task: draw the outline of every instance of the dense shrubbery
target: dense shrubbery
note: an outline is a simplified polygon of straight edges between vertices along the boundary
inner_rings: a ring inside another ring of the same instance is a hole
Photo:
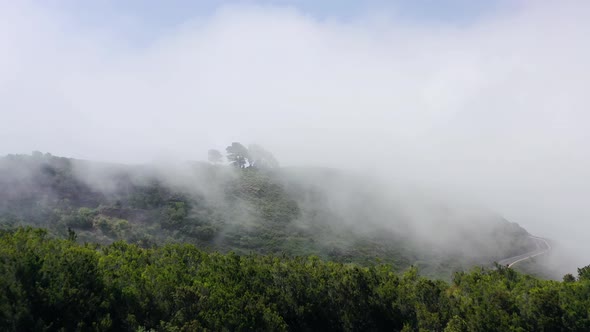
[[[579,279],[570,279],[566,282],[544,281],[502,267],[492,270],[475,269],[468,273],[456,273],[450,284],[422,278],[413,267],[401,275],[394,273],[389,265],[378,265],[367,267],[323,261],[316,257],[294,258],[271,256],[206,253],[191,245],[172,244],[147,249],[119,241],[106,246],[76,244],[72,235],[69,240],[53,239],[42,229],[20,228],[0,235],[0,329],[6,331],[59,330],[161,330],[170,331],[217,330],[303,330],[484,331],[590,331],[590,281],[587,276],[590,267],[580,269]]]

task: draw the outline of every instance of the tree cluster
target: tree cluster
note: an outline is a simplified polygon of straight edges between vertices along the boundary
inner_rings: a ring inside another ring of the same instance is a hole
[[[230,146],[226,147],[227,156],[226,157],[230,164],[235,167],[243,169],[248,167],[259,168],[277,168],[279,165],[273,154],[256,144],[252,144],[247,147],[238,142],[233,142]],[[219,150],[212,149],[208,151],[208,160],[214,164],[220,164],[223,160],[223,156]]]
[[[477,269],[456,273],[451,283],[422,278],[413,267],[399,276],[387,264],[367,267],[323,261],[315,257],[287,257],[206,253],[190,245],[172,244],[147,249],[119,241],[107,246],[76,244],[74,234],[67,240],[52,239],[43,229],[21,228],[14,231],[0,233],[0,327],[4,331],[94,331],[188,331],[203,330],[226,331],[340,331],[344,330],[373,331],[590,331],[590,281],[587,275],[589,267],[581,268],[579,277],[563,282],[540,280],[500,266],[492,270]]]

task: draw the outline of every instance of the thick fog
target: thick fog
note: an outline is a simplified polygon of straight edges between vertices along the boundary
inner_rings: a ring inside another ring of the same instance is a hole
[[[138,163],[160,160],[205,160],[208,148],[224,149],[230,142],[259,143],[274,153],[283,166],[325,166],[367,171],[395,184],[404,182],[456,200],[474,202],[522,225],[533,234],[556,240],[567,249],[571,267],[589,264],[590,212],[590,111],[590,43],[590,3],[583,1],[524,1],[510,8],[462,24],[420,22],[404,19],[398,12],[364,15],[349,19],[319,18],[289,6],[224,6],[211,15],[198,16],[157,32],[135,17],[122,17],[116,24],[108,21],[80,22],[74,13],[27,2],[0,2],[0,155],[38,150],[56,155],[103,161]],[[140,44],[132,38],[145,24],[147,33]]]

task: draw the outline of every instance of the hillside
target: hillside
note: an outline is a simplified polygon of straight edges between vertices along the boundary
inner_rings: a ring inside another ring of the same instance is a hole
[[[117,240],[124,240],[145,248],[172,242],[193,244],[207,251],[305,256],[314,255],[327,260],[364,265],[380,262],[392,264],[396,270],[403,270],[412,265],[417,266],[422,274],[449,279],[453,271],[466,269],[474,265],[490,266],[494,261],[525,251],[530,245],[524,229],[497,216],[450,207],[441,202],[423,202],[408,210],[409,201],[400,190],[391,190],[369,178],[329,169],[275,169],[239,168],[201,163],[190,163],[170,165],[123,165],[99,163],[38,154],[31,155],[10,155],[0,159],[0,222],[4,229],[27,225],[46,228],[54,235],[66,238],[69,228],[76,233],[79,242],[111,243]]]

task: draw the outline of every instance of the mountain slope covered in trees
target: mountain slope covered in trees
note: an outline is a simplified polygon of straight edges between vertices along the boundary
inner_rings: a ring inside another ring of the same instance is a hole
[[[219,155],[214,152],[215,164],[193,163],[166,165],[116,165],[55,157],[48,154],[10,155],[0,160],[0,225],[8,229],[24,225],[47,228],[54,235],[68,237],[68,229],[76,233],[79,241],[108,244],[121,239],[145,248],[171,242],[193,244],[207,251],[270,254],[301,256],[316,255],[322,259],[365,265],[380,262],[392,264],[397,271],[416,265],[423,274],[448,279],[453,271],[466,269],[474,265],[491,265],[494,261],[528,250],[527,232],[519,226],[492,215],[464,213],[440,203],[427,204],[408,212],[404,198],[383,188],[382,184],[341,171],[325,169],[299,169],[279,168],[270,154],[259,148],[255,164],[237,154],[240,150],[235,147],[230,151],[236,167],[219,165]]]

